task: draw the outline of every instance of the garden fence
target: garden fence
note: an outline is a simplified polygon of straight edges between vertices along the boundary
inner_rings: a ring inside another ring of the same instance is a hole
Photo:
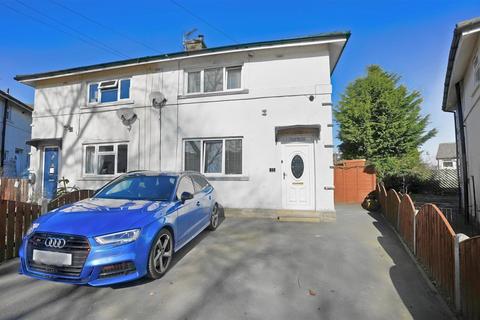
[[[62,206],[68,204],[88,198],[89,198],[93,195],[94,191],[95,190],[77,190],[60,196],[54,199],[48,203],[48,211],[50,211],[57,208]]]
[[[30,226],[33,220],[35,220],[40,214],[40,206],[35,204],[28,203],[8,200],[0,200],[0,263],[4,261],[18,256],[18,252],[22,241],[23,236]]]
[[[387,192],[380,182],[377,186],[377,194],[382,213],[397,231],[401,238],[430,276],[440,291],[445,297],[465,319],[480,319],[480,237],[469,238],[465,235],[455,233],[441,210],[433,204],[428,203],[421,206],[417,212],[414,204],[409,195],[400,196],[392,189]]]

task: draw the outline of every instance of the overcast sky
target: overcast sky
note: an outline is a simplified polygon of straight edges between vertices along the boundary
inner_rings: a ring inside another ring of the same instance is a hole
[[[351,30],[352,36],[333,76],[334,100],[335,105],[348,83],[365,73],[366,67],[371,64],[379,64],[385,69],[400,75],[404,84],[411,89],[419,90],[424,97],[423,112],[431,115],[431,126],[437,128],[439,134],[424,146],[425,156],[434,158],[438,143],[454,141],[454,125],[452,115],[441,111],[442,94],[448,55],[454,27],[457,22],[480,15],[480,1],[474,1],[301,1],[214,1],[210,0],[194,1],[190,0],[136,1],[81,1],[51,0],[39,1],[17,0],[0,0],[0,31],[0,90],[10,89],[13,95],[28,103],[33,103],[33,89],[15,82],[12,78],[17,74],[26,74],[117,60],[125,58],[173,52],[181,50],[182,33],[197,27],[205,36],[207,45],[211,47],[230,44],[274,39],[325,32]]]

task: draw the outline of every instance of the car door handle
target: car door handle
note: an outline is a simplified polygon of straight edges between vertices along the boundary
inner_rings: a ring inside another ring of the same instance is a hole
[[[200,201],[197,201],[196,205],[199,206],[200,206]]]

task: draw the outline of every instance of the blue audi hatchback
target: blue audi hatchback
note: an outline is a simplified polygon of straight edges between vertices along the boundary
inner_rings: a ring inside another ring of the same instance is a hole
[[[203,175],[193,172],[171,173],[162,173],[146,171],[138,171],[125,174],[113,180],[97,191],[91,198],[58,208],[38,218],[27,232],[20,250],[20,273],[35,278],[78,284],[88,284],[94,286],[108,285],[132,280],[146,276],[152,279],[157,279],[163,276],[168,269],[174,253],[185,245],[205,229],[215,230],[219,222],[219,209],[214,189]]]

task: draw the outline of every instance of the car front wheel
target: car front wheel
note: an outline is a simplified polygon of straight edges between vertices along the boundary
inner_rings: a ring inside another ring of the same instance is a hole
[[[147,273],[149,278],[153,279],[157,279],[163,276],[167,271],[169,266],[172,259],[173,251],[173,238],[170,232],[166,229],[162,229],[157,236],[150,250],[149,258],[148,267]]]

